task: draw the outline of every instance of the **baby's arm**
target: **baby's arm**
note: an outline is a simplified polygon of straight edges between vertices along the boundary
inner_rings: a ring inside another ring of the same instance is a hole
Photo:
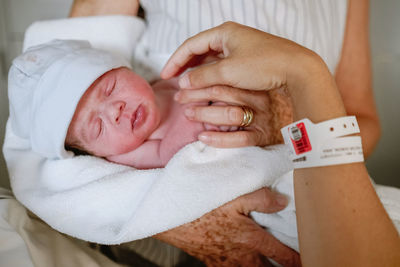
[[[154,140],[149,140],[145,142],[140,146],[132,151],[123,154],[107,157],[106,159],[112,162],[116,163],[131,166],[140,169],[146,169],[163,167],[163,163],[160,156],[160,146],[161,140],[158,139]]]

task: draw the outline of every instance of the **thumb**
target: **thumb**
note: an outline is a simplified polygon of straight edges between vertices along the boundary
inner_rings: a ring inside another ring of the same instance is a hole
[[[271,191],[269,188],[266,187],[240,197],[235,201],[236,203],[238,212],[247,216],[251,211],[255,211],[265,213],[274,213],[279,211],[283,209],[287,206],[288,202],[287,197],[277,192]]]

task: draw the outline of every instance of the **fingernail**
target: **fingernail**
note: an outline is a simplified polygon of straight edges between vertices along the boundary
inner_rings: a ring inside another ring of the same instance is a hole
[[[278,205],[283,206],[287,206],[288,202],[288,200],[286,196],[281,194],[277,194],[276,197],[276,203],[277,201]]]
[[[184,110],[184,114],[187,118],[192,119],[194,116],[194,109],[192,108],[187,108]]]
[[[174,98],[175,101],[178,101],[180,99],[181,95],[182,94],[178,91],[179,92],[175,93]]]
[[[205,134],[199,134],[198,139],[201,141],[206,143],[207,142],[210,140],[210,136],[209,136]]]
[[[189,74],[185,74],[184,76],[179,79],[179,84],[180,88],[190,88],[190,81],[188,75]]]

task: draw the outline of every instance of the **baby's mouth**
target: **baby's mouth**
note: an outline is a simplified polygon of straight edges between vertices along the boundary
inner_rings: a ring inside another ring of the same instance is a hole
[[[145,121],[146,114],[145,111],[144,107],[141,105],[138,106],[138,107],[132,115],[131,122],[132,127],[132,131],[133,131],[141,126]]]

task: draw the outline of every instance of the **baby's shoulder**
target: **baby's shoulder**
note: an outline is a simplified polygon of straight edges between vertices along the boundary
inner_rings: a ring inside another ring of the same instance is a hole
[[[153,90],[157,91],[158,90],[171,90],[175,91],[179,90],[178,79],[179,78],[175,77],[174,78],[166,80],[162,80],[162,79],[152,82],[151,85],[153,89]]]

